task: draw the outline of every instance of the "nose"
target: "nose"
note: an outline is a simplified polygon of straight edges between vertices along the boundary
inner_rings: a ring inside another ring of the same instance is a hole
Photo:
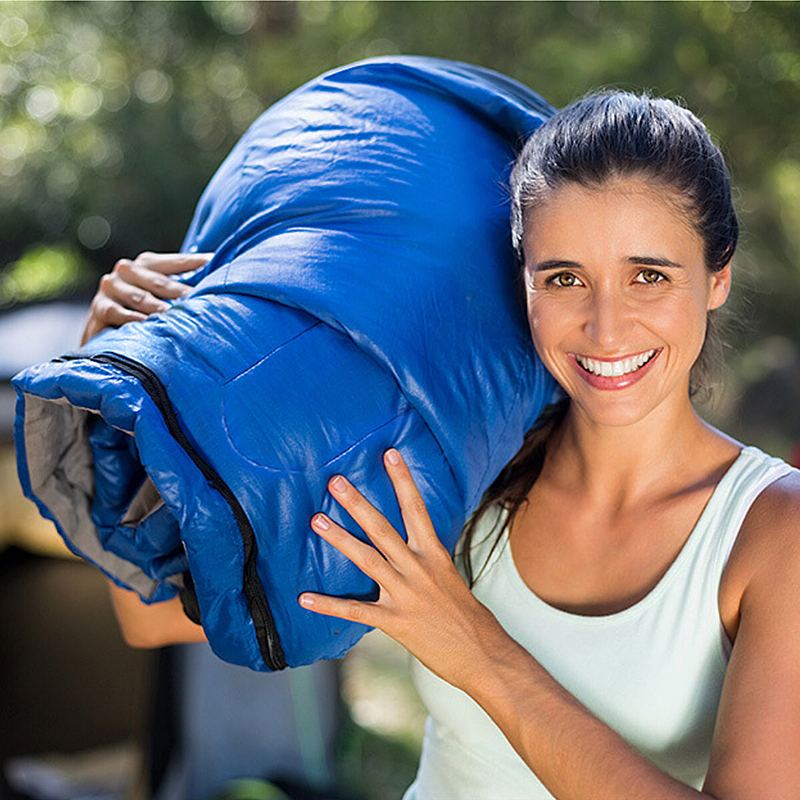
[[[612,353],[621,349],[630,344],[629,337],[631,321],[631,310],[625,303],[619,293],[609,289],[600,288],[593,292],[589,301],[584,330],[585,335],[594,342],[598,350],[607,353]]]

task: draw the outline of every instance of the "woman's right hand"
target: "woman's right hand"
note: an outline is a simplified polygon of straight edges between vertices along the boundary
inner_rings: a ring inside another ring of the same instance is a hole
[[[165,299],[178,299],[189,292],[192,288],[170,278],[170,275],[195,270],[205,265],[214,253],[173,254],[143,252],[134,259],[119,259],[110,272],[101,277],[97,291],[91,302],[89,316],[80,341],[81,346],[107,327],[117,327],[129,322],[143,320],[150,314],[165,311],[169,306]]]

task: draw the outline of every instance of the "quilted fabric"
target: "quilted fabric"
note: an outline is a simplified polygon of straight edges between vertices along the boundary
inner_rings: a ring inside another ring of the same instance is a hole
[[[440,539],[451,552],[464,522],[558,388],[535,354],[515,283],[506,182],[517,148],[555,110],[536,93],[501,74],[467,64],[422,57],[373,58],[331,71],[294,91],[260,115],[221,165],[200,199],[182,249],[215,252],[211,263],[186,279],[194,290],[164,313],[101,334],[79,350],[16,375],[18,469],[23,488],[75,552],[152,603],[180,594],[189,606],[194,599],[211,646],[219,658],[265,672],[343,656],[369,628],[302,609],[296,599],[304,591],[375,600],[377,585],[309,528],[310,516],[321,510],[366,542],[367,536],[326,490],[331,475],[344,473],[401,533],[404,525],[381,455],[390,445],[400,448],[421,491]]]

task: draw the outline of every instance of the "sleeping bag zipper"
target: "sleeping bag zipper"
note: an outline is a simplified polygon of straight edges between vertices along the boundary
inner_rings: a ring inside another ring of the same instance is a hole
[[[263,587],[257,573],[257,546],[255,534],[251,524],[234,493],[217,472],[200,454],[182,430],[176,413],[163,384],[153,370],[132,359],[115,353],[100,353],[90,357],[70,354],[53,360],[58,361],[82,358],[111,365],[137,378],[163,416],[169,432],[190,457],[206,479],[222,496],[230,507],[239,528],[244,548],[244,564],[243,589],[254,624],[261,654],[268,667],[274,671],[284,669],[287,665],[285,657]]]

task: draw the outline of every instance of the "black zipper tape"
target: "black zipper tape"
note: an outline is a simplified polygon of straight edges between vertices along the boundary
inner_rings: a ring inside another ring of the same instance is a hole
[[[154,372],[139,362],[116,353],[100,353],[90,357],[76,354],[67,354],[53,361],[62,361],[83,358],[109,364],[137,378],[163,416],[169,432],[190,457],[206,479],[222,496],[230,507],[240,531],[244,550],[243,590],[255,628],[261,654],[268,667],[274,671],[285,669],[287,664],[265,593],[257,572],[257,542],[251,523],[234,493],[213,467],[204,459],[180,427],[177,415],[163,384]]]

